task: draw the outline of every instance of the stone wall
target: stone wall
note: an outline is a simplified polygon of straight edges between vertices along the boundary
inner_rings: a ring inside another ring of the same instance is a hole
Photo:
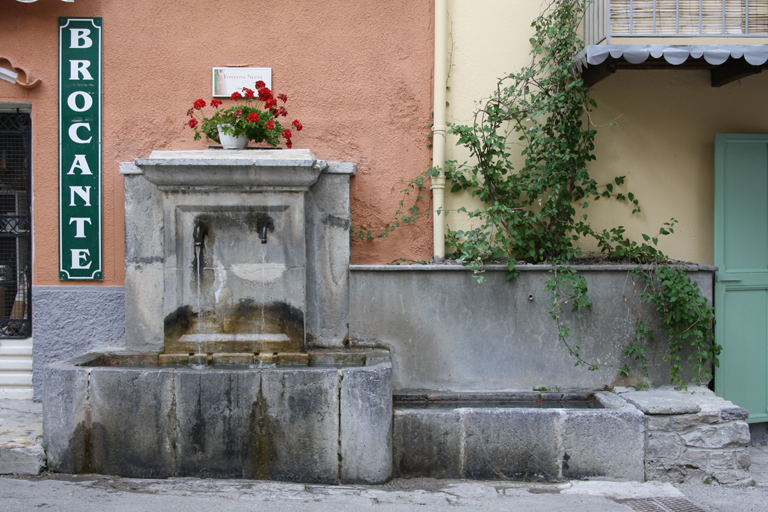
[[[752,480],[749,470],[751,462],[748,448],[750,441],[749,427],[745,421],[748,415],[747,410],[717,396],[708,389],[700,387],[690,387],[688,391],[660,390],[636,392],[619,389],[621,396],[645,414],[645,479],[678,483],[689,482],[719,483],[726,485],[737,485],[750,484]]]
[[[486,282],[478,283],[470,269],[457,265],[359,266],[353,264],[350,268],[350,341],[353,346],[382,346],[391,350],[393,365],[393,385],[396,393],[411,391],[468,392],[498,392],[512,390],[530,390],[534,387],[600,389],[606,386],[633,386],[646,381],[636,362],[623,356],[622,352],[634,335],[633,325],[639,311],[650,328],[658,326],[658,317],[652,305],[640,304],[638,293],[644,284],[629,273],[632,267],[620,265],[592,265],[574,266],[586,279],[593,310],[585,314],[581,330],[574,314],[567,312],[561,316],[563,323],[571,328],[570,344],[580,346],[583,359],[601,363],[597,372],[574,366],[575,360],[558,336],[558,330],[550,315],[551,293],[544,289],[552,267],[547,265],[517,265],[521,273],[509,282],[505,280],[507,265],[488,265],[485,272]],[[663,359],[668,351],[663,334],[657,330],[655,344],[648,344],[648,366],[651,386],[669,385],[669,364]],[[688,275],[700,288],[704,296],[711,301],[713,266],[688,265]],[[626,379],[617,377],[617,367],[628,363],[632,371]],[[696,375],[683,371],[682,377],[688,381]]]

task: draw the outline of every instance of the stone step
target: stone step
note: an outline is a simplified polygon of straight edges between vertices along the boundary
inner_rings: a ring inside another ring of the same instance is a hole
[[[33,353],[32,342],[30,338],[25,340],[4,340],[0,341],[0,357],[9,356],[27,356],[31,357]]]
[[[32,377],[32,372],[16,372],[18,371],[10,372],[0,371],[0,387],[10,386],[15,387],[26,386],[31,387],[33,382]]]
[[[13,356],[9,357],[4,357],[0,358],[0,372],[5,371],[12,371],[19,372],[32,371],[33,367],[32,359],[28,357],[18,357]]]

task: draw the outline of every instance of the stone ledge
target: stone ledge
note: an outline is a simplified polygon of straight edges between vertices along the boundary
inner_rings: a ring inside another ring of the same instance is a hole
[[[45,454],[41,444],[34,444],[27,447],[6,447],[0,446],[0,474],[34,475],[38,475],[45,466]]]

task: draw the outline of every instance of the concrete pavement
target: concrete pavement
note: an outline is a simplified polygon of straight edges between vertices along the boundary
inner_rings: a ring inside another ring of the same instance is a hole
[[[765,511],[768,500],[768,488],[727,488],[702,484],[676,486],[654,482],[642,483],[633,482],[577,481],[555,484],[418,479],[400,480],[377,486],[334,486],[241,480],[183,479],[151,480],[87,475],[83,476],[48,475],[40,477],[0,477],[0,510],[7,512],[50,510],[65,512],[162,510],[166,512],[195,510],[280,512],[285,511],[322,511],[345,512],[365,510],[390,511],[435,511],[458,507],[467,510],[502,511],[519,511],[662,512],[702,512]]]

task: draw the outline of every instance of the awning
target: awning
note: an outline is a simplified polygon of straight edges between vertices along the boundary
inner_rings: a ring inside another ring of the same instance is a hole
[[[586,84],[590,86],[619,69],[631,69],[666,68],[678,66],[689,69],[711,69],[713,77],[712,86],[720,86],[752,74],[759,73],[768,60],[768,45],[590,45],[580,52],[575,59],[576,64],[584,79]]]

